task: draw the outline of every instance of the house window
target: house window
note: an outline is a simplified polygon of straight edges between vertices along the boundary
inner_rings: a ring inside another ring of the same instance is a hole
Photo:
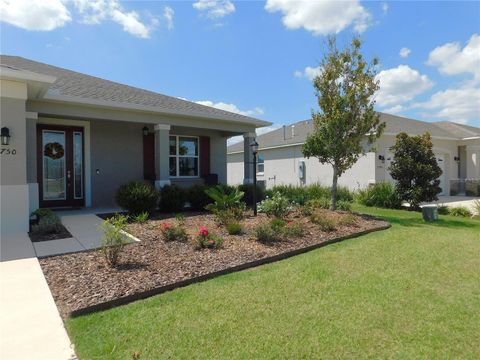
[[[258,157],[257,164],[257,174],[263,174],[264,172],[264,157],[263,155],[259,155]]]
[[[178,136],[169,136],[169,165],[170,177],[199,177],[199,141],[198,137]]]

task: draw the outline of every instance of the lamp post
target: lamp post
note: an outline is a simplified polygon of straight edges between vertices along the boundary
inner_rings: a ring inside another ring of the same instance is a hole
[[[254,139],[252,143],[250,145],[252,149],[253,157],[253,206],[254,216],[257,216],[257,193],[256,195],[257,189],[257,170],[256,172],[257,162],[258,144],[255,139]]]

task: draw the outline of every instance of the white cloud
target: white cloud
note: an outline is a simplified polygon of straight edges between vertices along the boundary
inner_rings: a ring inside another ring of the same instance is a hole
[[[398,67],[385,70],[378,73],[376,78],[380,83],[380,88],[376,96],[377,104],[381,106],[393,106],[401,104],[411,100],[416,96],[422,93],[434,85],[426,75],[421,75],[418,71],[411,68],[407,65],[399,65]]]
[[[389,8],[388,3],[384,2],[381,4],[383,13],[385,14],[387,13]]]
[[[427,64],[438,67],[440,72],[444,74],[451,75],[466,73],[472,73],[476,80],[480,80],[480,36],[477,34],[473,34],[463,49],[458,42],[445,44],[436,48],[430,52]]]
[[[168,30],[172,30],[174,26],[173,23],[174,15],[174,11],[171,7],[167,6],[165,6],[163,15],[166,21],[167,28]]]
[[[402,58],[406,58],[410,55],[411,51],[409,48],[403,47],[400,50],[399,54]]]
[[[65,6],[61,0],[44,0],[40,1],[22,0],[0,0],[0,20],[20,28],[33,31],[50,31],[63,26],[71,20],[71,16],[69,11]]]
[[[193,7],[199,11],[204,12],[208,18],[215,19],[223,18],[225,16],[235,11],[235,6],[231,1],[227,0],[198,0],[197,2],[193,3]]]
[[[407,109],[404,106],[400,105],[396,105],[392,107],[382,110],[383,112],[391,114],[396,114],[401,112]]]
[[[74,0],[73,2],[75,7],[82,17],[81,21],[86,24],[98,24],[107,19],[115,22],[122,26],[123,30],[134,36],[141,38],[149,38],[151,33],[151,32],[158,23],[158,19],[152,16],[150,20],[150,25],[140,19],[140,15],[135,11],[126,11],[122,6],[118,0]]]
[[[203,105],[217,108],[223,110],[247,116],[256,116],[263,115],[265,110],[261,109],[263,108],[257,107],[251,110],[241,110],[235,105],[230,103],[230,104],[222,102],[220,102],[214,103],[214,102],[207,100],[203,100],[205,101],[194,101],[197,103]]]
[[[294,76],[298,78],[306,78],[310,80],[311,81],[318,75],[319,75],[321,71],[321,67],[320,66],[316,67],[312,67],[308,66],[302,71],[300,71],[298,70],[294,72]]]
[[[480,121],[480,88],[477,88],[469,86],[465,87],[440,91],[432,95],[428,101],[415,104],[411,107],[430,110],[434,111],[424,116],[428,116],[451,121],[461,123],[467,123],[471,121]]]
[[[298,0],[294,1],[288,0],[268,0],[264,8],[269,12],[281,12],[283,16],[282,20],[284,25],[289,29],[297,29],[302,28],[316,35],[325,35],[334,33],[338,33],[350,26],[354,26],[354,30],[361,33],[369,26],[371,16],[357,0],[349,1],[323,0],[325,1]]]

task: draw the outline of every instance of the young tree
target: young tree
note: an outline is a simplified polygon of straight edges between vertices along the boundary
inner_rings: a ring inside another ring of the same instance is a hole
[[[429,202],[437,199],[437,195],[441,192],[439,176],[440,178],[442,171],[438,165],[432,147],[433,145],[428,132],[423,135],[410,137],[405,133],[401,133],[397,135],[395,145],[390,148],[394,155],[393,161],[389,169],[392,177],[396,182],[396,190],[402,200],[407,201],[410,205],[412,209],[418,209],[421,202]]]
[[[375,67],[378,63],[378,59],[374,59],[370,64],[365,61],[361,52],[361,41],[357,38],[353,40],[350,47],[341,51],[337,49],[335,39],[331,37],[328,42],[328,51],[320,63],[320,73],[314,80],[314,86],[320,112],[311,111],[314,124],[314,131],[309,135],[301,149],[305,157],[317,157],[322,164],[329,163],[333,167],[332,198],[332,209],[336,211],[338,178],[356,163],[359,157],[365,153],[365,145],[370,146],[382,134],[385,124],[380,122],[379,116],[374,110],[374,103],[373,96],[379,88],[378,81],[375,80]]]

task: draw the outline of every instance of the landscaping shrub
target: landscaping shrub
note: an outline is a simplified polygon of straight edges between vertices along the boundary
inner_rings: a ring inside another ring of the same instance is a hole
[[[336,230],[336,222],[335,220],[315,213],[310,216],[310,221],[320,227],[321,231],[328,232]]]
[[[149,216],[149,213],[147,211],[143,211],[145,212],[140,213],[137,215],[133,216],[132,220],[136,223],[144,223],[148,220]]]
[[[337,201],[337,209],[345,211],[351,211],[352,204],[351,203],[351,202],[343,200],[339,200],[341,201]]]
[[[450,210],[449,207],[445,206],[446,205],[442,205],[438,207],[438,214],[443,215],[448,215],[450,214]]]
[[[291,202],[301,205],[305,205],[308,201],[323,198],[331,198],[331,189],[330,187],[317,184],[312,184],[307,186],[278,185],[266,191],[266,196],[271,197],[276,193],[279,193],[287,198]],[[337,187],[337,200],[352,201],[353,199],[353,193],[345,187]]]
[[[351,213],[346,213],[339,221],[339,225],[344,226],[356,226],[357,224],[357,218]]]
[[[144,212],[151,213],[158,207],[158,192],[152,185],[139,181],[133,181],[121,186],[116,193],[116,201],[119,206],[127,211],[131,214],[136,215]]]
[[[308,201],[306,204],[306,206],[310,206],[311,208],[318,209],[329,209],[331,206],[331,201],[330,199],[326,197],[322,197],[322,198],[313,199]]]
[[[227,232],[231,235],[238,235],[242,233],[242,227],[240,223],[235,221],[232,221],[226,224],[226,226]]]
[[[207,190],[209,186],[201,185],[195,185],[188,189],[188,200],[190,203],[192,209],[200,211],[200,210],[204,210],[207,205],[214,201],[206,194],[205,190]]]
[[[209,231],[207,227],[203,226],[201,226],[199,230],[198,234],[196,238],[196,244],[195,248],[198,250],[205,248],[213,249],[217,249],[220,248],[223,242],[223,238],[218,235],[213,233]]]
[[[221,185],[209,188],[205,192],[213,201],[213,203],[207,205],[206,209],[212,212],[215,216],[217,222],[225,225],[233,220],[240,220],[244,218],[245,204],[242,200],[244,195],[237,187],[228,192],[226,187]]]
[[[188,236],[184,227],[182,224],[176,225],[167,222],[163,222],[161,225],[161,233],[163,241],[168,242],[175,241],[184,242],[188,241]]]
[[[48,209],[37,209],[31,214],[37,216],[38,223],[32,226],[32,232],[39,234],[57,234],[62,231],[62,227],[61,222],[59,218],[52,210]]]
[[[112,267],[117,266],[121,252],[123,248],[126,243],[125,236],[122,232],[126,229],[128,217],[124,215],[118,215],[118,214],[113,217],[107,219],[102,223],[100,227],[103,232],[102,241],[102,246],[101,251],[105,259],[107,264]]]
[[[288,199],[284,196],[279,193],[274,193],[273,197],[263,200],[258,206],[258,211],[264,213],[269,217],[273,216],[279,218],[283,218],[291,212],[292,208]]]
[[[388,182],[381,182],[362,189],[358,190],[356,194],[356,199],[360,204],[371,207],[377,207],[395,209],[401,208],[401,200],[396,191],[395,187],[392,183]]]
[[[470,217],[472,216],[472,212],[468,209],[464,207],[460,206],[456,207],[454,207],[450,208],[450,215],[460,217]]]
[[[163,187],[160,191],[160,207],[162,211],[169,212],[179,212],[183,210],[186,202],[187,194],[186,190],[176,185],[168,185]]]
[[[254,229],[254,233],[257,240],[262,243],[269,243],[279,241],[281,238],[280,234],[274,231],[271,225],[272,224],[266,223],[265,223],[257,225]]]
[[[244,197],[243,200],[248,206],[253,206],[253,191],[254,187],[253,184],[245,184],[237,186],[239,190],[244,193]],[[264,187],[262,186],[257,185],[256,190],[256,199],[257,203],[260,202],[265,199],[266,196]]]
[[[288,237],[288,236],[299,237],[303,236],[305,232],[303,227],[301,223],[297,222],[290,221],[284,226],[283,230],[283,234]]]
[[[287,222],[279,218],[274,218],[270,221],[270,225],[272,229],[272,230],[279,234],[282,233],[284,228],[287,223]]]

